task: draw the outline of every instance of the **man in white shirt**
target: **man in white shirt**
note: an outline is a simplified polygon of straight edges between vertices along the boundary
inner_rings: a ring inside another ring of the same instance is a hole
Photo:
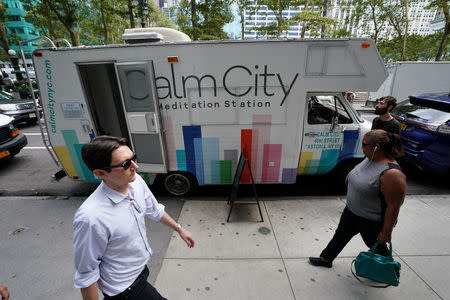
[[[73,225],[74,229],[74,242],[75,264],[76,271],[74,283],[75,288],[80,288],[83,300],[98,299],[98,288],[107,299],[164,299],[151,284],[147,282],[149,272],[146,264],[152,253],[146,237],[145,217],[161,222],[177,231],[188,247],[193,247],[195,242],[191,234],[174,221],[164,210],[164,206],[159,204],[142,178],[135,173],[138,168],[136,157],[128,145],[126,139],[109,136],[99,136],[82,147],[82,156],[83,160],[96,177],[102,179],[102,183],[86,200],[75,213]]]

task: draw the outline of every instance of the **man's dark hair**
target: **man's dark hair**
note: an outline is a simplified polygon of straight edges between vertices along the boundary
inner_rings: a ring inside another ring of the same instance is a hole
[[[111,165],[111,153],[118,148],[125,145],[131,148],[127,140],[128,139],[111,136],[103,135],[95,138],[88,144],[84,145],[81,152],[83,161],[91,171],[98,169],[102,169]]]
[[[380,100],[385,100],[387,102],[387,106],[391,105],[392,107],[391,111],[392,110],[397,106],[397,102],[396,98],[395,98],[391,96],[383,96],[385,97],[381,97]]]

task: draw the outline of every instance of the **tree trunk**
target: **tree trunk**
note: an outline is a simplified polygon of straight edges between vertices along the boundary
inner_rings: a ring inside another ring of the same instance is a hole
[[[405,0],[405,22],[405,29],[402,42],[401,61],[405,61],[406,57],[406,44],[408,33],[409,18],[408,15],[408,0]]]
[[[450,34],[450,15],[447,1],[443,1],[443,10],[445,18],[445,27],[441,41],[438,51],[435,58],[435,61],[440,61],[443,53],[443,51],[447,43],[448,37]]]
[[[73,29],[70,29],[66,27],[66,28],[69,32],[69,35],[71,40],[72,46],[79,46],[79,42],[78,41],[75,33]]]
[[[240,10],[239,12],[241,20],[241,37],[242,41],[244,39],[245,29],[245,19],[244,10]]]
[[[283,18],[282,13],[281,0],[278,0],[278,14],[277,19],[278,17],[277,28],[276,37],[277,39],[280,38],[281,32],[281,28],[283,20],[281,19]]]
[[[191,6],[191,15],[192,21],[191,19],[193,31],[193,40],[198,40],[199,37],[198,34],[197,18],[196,9],[195,0],[191,0],[190,2]]]
[[[103,29],[104,41],[104,45],[107,45],[108,43],[108,33],[106,21],[104,5],[104,1],[100,1],[100,9],[102,21]]]
[[[133,13],[133,9],[131,0],[128,0],[127,7],[128,5],[128,11],[130,23],[130,28],[135,28],[135,25]]]

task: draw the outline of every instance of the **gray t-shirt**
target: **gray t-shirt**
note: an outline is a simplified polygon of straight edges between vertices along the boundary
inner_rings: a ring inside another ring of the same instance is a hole
[[[383,218],[385,203],[380,190],[380,176],[385,170],[389,169],[389,163],[377,163],[365,158],[362,162],[355,167],[348,175],[347,207],[355,214],[364,218],[375,221],[381,221]]]

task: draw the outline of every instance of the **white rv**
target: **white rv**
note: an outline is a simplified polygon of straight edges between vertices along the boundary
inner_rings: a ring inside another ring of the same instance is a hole
[[[407,100],[409,96],[425,93],[448,92],[450,85],[450,62],[396,62],[386,66],[388,77],[376,92],[369,93],[369,100],[373,101],[384,96],[393,96],[399,101]]]
[[[129,138],[136,154],[140,172],[149,184],[158,175],[169,192],[176,195],[186,195],[194,185],[231,184],[240,153],[245,150],[256,183],[294,183],[298,174],[325,174],[340,164],[362,158],[361,138],[371,128],[343,97],[342,92],[350,90],[365,91],[376,91],[388,75],[374,43],[369,39],[347,39],[172,42],[165,42],[86,47],[38,49],[33,54],[49,140],[52,148],[68,175],[75,180],[96,180],[81,160],[80,148],[96,136],[105,134]],[[249,172],[245,169],[240,182],[250,182]]]

